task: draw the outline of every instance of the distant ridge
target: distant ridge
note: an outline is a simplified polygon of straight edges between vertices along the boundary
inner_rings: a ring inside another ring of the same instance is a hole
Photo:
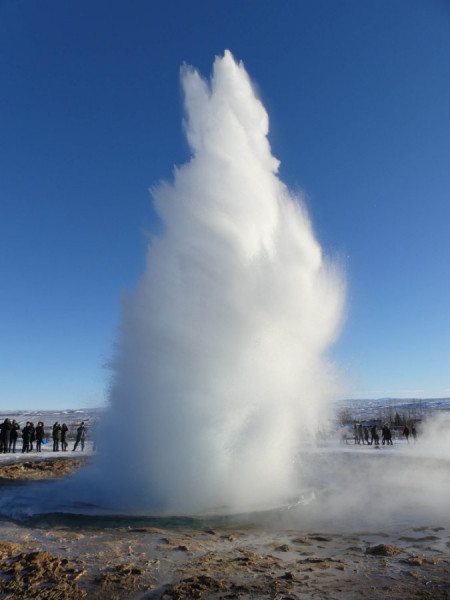
[[[423,416],[432,411],[443,410],[450,411],[450,397],[436,398],[396,398],[386,397],[375,399],[343,399],[335,401],[335,409],[339,412],[347,410],[356,418],[367,418],[376,417],[389,411],[404,413],[414,413],[418,416]]]

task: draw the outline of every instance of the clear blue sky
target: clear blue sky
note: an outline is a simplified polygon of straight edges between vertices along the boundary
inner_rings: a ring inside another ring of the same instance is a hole
[[[326,253],[339,256],[347,271],[348,289],[347,320],[332,355],[350,384],[349,397],[450,396],[450,3],[445,0],[243,0],[239,1],[55,0],[0,0],[0,279],[0,409],[101,406],[107,396],[109,373],[106,366],[119,322],[121,294],[132,288],[144,268],[146,244],[158,226],[147,189],[162,179],[170,179],[174,165],[184,163],[190,154],[181,129],[182,103],[179,79],[180,64],[187,62],[209,77],[214,57],[228,48],[244,65],[257,86],[270,117],[270,140],[274,155],[281,160],[280,176],[291,188],[303,190],[317,235]]]

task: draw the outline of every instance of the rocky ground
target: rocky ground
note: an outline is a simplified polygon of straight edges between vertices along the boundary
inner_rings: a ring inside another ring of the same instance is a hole
[[[9,482],[21,482],[41,480],[55,479],[63,477],[86,464],[87,457],[75,458],[46,458],[43,461],[39,455],[28,454],[18,462],[10,464],[0,464],[0,485],[4,485]]]
[[[5,519],[0,522],[0,598],[13,599],[64,600],[83,598],[118,600],[207,600],[218,599],[299,600],[303,598],[332,599],[438,599],[450,598],[450,531],[435,522],[395,532],[375,531],[339,533],[293,531],[274,531],[257,527],[178,528],[79,526],[51,523],[42,518],[35,522],[15,523]],[[0,485],[59,477],[80,466],[85,459],[69,458],[33,462],[29,460],[0,467]]]

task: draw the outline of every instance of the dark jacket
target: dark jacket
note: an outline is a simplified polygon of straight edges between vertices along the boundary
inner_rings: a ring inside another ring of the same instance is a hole
[[[53,430],[52,434],[53,440],[61,440],[61,426],[59,423],[55,423],[54,427],[53,425]]]
[[[5,442],[6,441],[8,442],[10,438],[11,428],[12,430],[12,425],[9,419],[7,417],[1,425],[0,423],[0,437],[1,441]]]
[[[85,426],[81,425],[81,426],[77,428],[76,441],[84,441],[86,436],[86,430]]]
[[[22,437],[24,441],[29,442],[31,438],[32,429],[30,425],[27,425],[23,428],[22,433]]]
[[[18,436],[18,432],[20,431],[20,426],[18,422],[14,420],[13,421],[11,425],[11,435],[10,433],[11,440],[17,440]]]
[[[44,426],[38,425],[35,430],[36,441],[42,443],[43,438],[45,437]]]

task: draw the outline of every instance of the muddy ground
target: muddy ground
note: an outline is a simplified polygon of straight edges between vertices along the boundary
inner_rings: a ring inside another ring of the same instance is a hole
[[[333,534],[321,531],[274,531],[257,527],[220,527],[197,529],[179,527],[170,529],[149,527],[86,527],[46,522],[45,517],[33,522],[17,523],[4,518],[0,523],[0,599],[76,600],[80,598],[131,600],[143,599],[154,600],[222,599],[299,600],[306,598],[329,599],[424,599],[437,600],[450,598],[450,530],[432,522],[396,532],[380,531],[364,531]],[[85,461],[79,458],[17,463],[0,467],[0,494],[2,483],[62,477]]]

